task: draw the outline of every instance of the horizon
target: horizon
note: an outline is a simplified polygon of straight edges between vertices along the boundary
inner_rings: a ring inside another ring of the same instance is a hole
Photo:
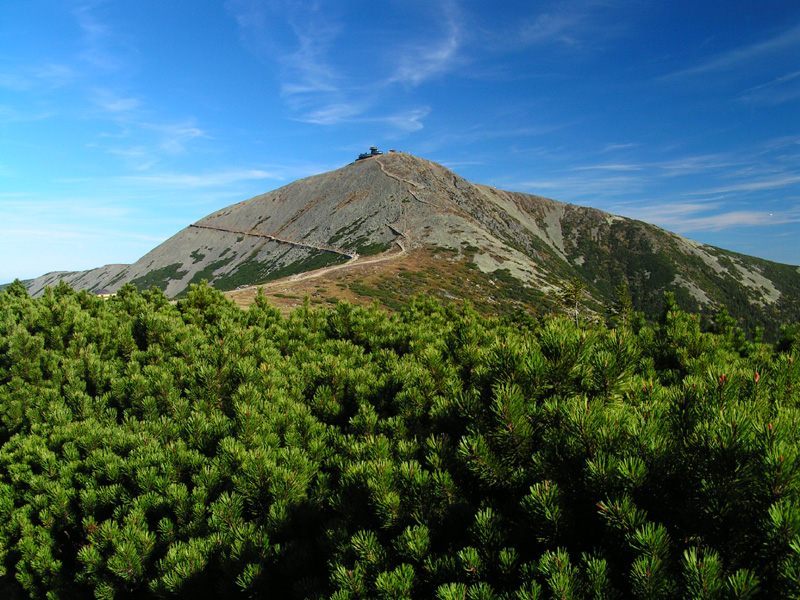
[[[441,164],[471,182],[548,197],[651,223],[701,243],[786,264],[800,263],[800,4],[700,2],[685,6],[609,1],[487,4],[456,1],[394,5],[233,0],[198,4],[183,0],[170,3],[37,0],[0,7],[0,216],[3,226],[0,284],[56,272],[132,263],[184,227],[217,210],[309,176],[345,166],[373,144],[385,152],[392,148]]]

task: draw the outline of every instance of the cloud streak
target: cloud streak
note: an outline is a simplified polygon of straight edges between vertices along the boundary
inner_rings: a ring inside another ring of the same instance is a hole
[[[121,180],[133,183],[140,183],[162,187],[197,188],[217,187],[245,181],[267,179],[280,179],[284,178],[278,173],[256,169],[248,170],[232,170],[198,175],[194,174],[178,173],[143,176],[124,176]]]
[[[679,233],[703,231],[720,231],[731,228],[777,226],[800,222],[800,209],[787,210],[774,212],[753,210],[722,210],[713,214],[707,214],[713,210],[718,210],[722,207],[717,203],[704,204],[676,202],[658,206],[628,208],[624,212],[630,217],[649,222]]]
[[[418,31],[397,33],[395,39],[385,39],[382,44],[373,44],[362,52],[353,49],[354,40],[344,35],[346,27],[334,5],[307,2],[263,4],[249,0],[231,0],[226,6],[240,28],[240,37],[246,45],[276,71],[281,98],[293,113],[292,120],[328,127],[349,123],[380,123],[400,134],[421,130],[430,108],[417,102],[404,106],[402,98],[413,89],[453,71],[460,64],[464,34],[456,2],[447,2],[424,10],[438,12],[437,16],[424,21],[437,34],[422,36]],[[421,20],[421,15],[413,14],[420,8],[413,6],[398,9]]]
[[[459,51],[462,45],[463,32],[454,5],[446,4],[444,8],[443,35],[439,40],[427,40],[415,46],[406,46],[398,60],[395,72],[388,80],[389,84],[398,83],[406,85],[417,86],[430,79],[450,72],[459,61]]]
[[[757,61],[795,49],[800,48],[800,24],[771,38],[752,44],[720,53],[694,66],[677,71],[661,77],[665,80],[671,80],[698,76],[741,69]]]
[[[524,45],[537,45],[553,47],[559,46],[574,49],[583,49],[618,35],[622,29],[622,20],[610,17],[609,12],[614,10],[620,3],[613,0],[587,0],[582,2],[562,2],[555,4],[550,8],[524,19],[517,32],[518,41]]]
[[[773,106],[794,100],[800,97],[800,71],[795,71],[779,77],[778,77],[767,83],[749,88],[741,96],[741,100],[745,102],[769,105]]]
[[[111,26],[104,22],[98,17],[96,9],[102,2],[92,1],[79,4],[72,12],[83,35],[83,50],[78,57],[93,69],[103,72],[115,72],[126,66],[126,61],[121,53],[116,51],[115,46],[119,47],[124,36],[122,32],[112,30]]]
[[[113,113],[124,113],[132,111],[141,107],[142,103],[140,99],[132,97],[123,97],[111,90],[104,88],[95,88],[92,95],[92,100],[97,107],[106,112]]]

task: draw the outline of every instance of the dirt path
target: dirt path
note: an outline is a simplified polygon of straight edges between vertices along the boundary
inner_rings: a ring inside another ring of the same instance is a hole
[[[211,230],[240,235],[264,238],[275,242],[303,248],[307,248],[339,254],[353,260],[358,258],[358,254],[329,246],[312,244],[294,241],[276,237],[272,235],[255,231],[251,231],[237,230],[215,226],[192,224],[188,227]]]
[[[335,271],[364,266],[400,258],[408,252],[408,248],[403,238],[407,239],[406,235],[389,226],[394,232],[398,233],[398,237],[395,241],[401,251],[390,255],[385,253],[373,258],[363,258],[356,255],[350,258],[348,262],[303,273],[282,279],[245,287],[237,289],[236,291],[241,291],[260,288],[268,289],[284,285],[288,282],[294,282],[303,281],[323,276]]]
[[[401,251],[394,254],[383,254],[373,258],[361,258],[356,252],[349,252],[331,247],[296,242],[275,237],[261,232],[237,230],[214,226],[193,224],[189,227],[205,229],[240,235],[264,238],[268,240],[295,246],[337,253],[349,258],[348,262],[292,276],[287,281],[296,282],[323,276],[334,271],[359,266],[363,266],[399,258],[407,253],[407,247],[403,240],[408,240],[407,235],[390,224],[386,225],[398,236],[395,241]],[[283,279],[239,288],[234,291],[244,291],[261,287],[267,289],[280,285],[285,285],[287,279]]]
[[[394,241],[400,249],[398,253],[390,254],[385,253],[372,258],[362,258],[357,253],[326,246],[320,246],[283,239],[267,234],[254,231],[244,231],[212,226],[194,224],[190,227],[220,231],[235,234],[259,237],[281,243],[324,251],[333,252],[350,258],[347,262],[295,275],[290,277],[255,285],[238,288],[236,292],[251,290],[260,288],[267,289],[284,285],[288,282],[297,282],[324,276],[332,272],[356,267],[360,267],[400,258],[408,252],[408,245],[409,239],[406,233],[391,224],[387,223],[387,227],[397,236]],[[377,160],[379,166],[385,175],[409,186],[408,192],[419,202],[431,205],[427,201],[420,199],[410,187],[420,187],[417,183],[404,179],[387,171],[381,161]]]
[[[427,201],[420,198],[410,187],[421,187],[421,184],[405,179],[386,170],[382,162],[378,159],[377,161],[382,172],[387,176],[409,186],[408,191],[411,196],[416,200],[421,203],[433,206],[436,206],[431,203]]]

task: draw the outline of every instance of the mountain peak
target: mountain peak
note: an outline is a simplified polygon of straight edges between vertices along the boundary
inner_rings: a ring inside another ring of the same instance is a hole
[[[377,296],[387,307],[423,290],[447,299],[466,298],[492,313],[520,307],[552,308],[551,293],[573,279],[585,282],[588,290],[587,303],[596,308],[615,299],[617,285],[624,282],[633,295],[635,308],[653,314],[659,310],[663,291],[673,291],[687,309],[712,312],[724,303],[740,306],[739,316],[761,313],[754,323],[798,318],[800,275],[796,269],[698,244],[652,225],[534,195],[504,191],[468,182],[442,165],[402,152],[373,153],[331,172],[312,176],[216,211],[184,229],[131,265],[79,273],[52,274],[27,283],[34,294],[62,279],[81,288],[115,290],[129,282],[143,289],[156,285],[170,296],[178,296],[203,278],[219,289],[232,290],[278,280],[282,290],[293,290],[311,280],[332,282],[339,297],[369,301]],[[237,295],[252,298],[253,290]]]

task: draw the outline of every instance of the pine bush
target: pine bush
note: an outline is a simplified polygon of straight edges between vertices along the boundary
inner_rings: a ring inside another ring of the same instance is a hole
[[[708,332],[696,316],[682,312],[670,295],[658,323],[645,324],[633,314],[622,289],[613,327],[583,327],[568,317],[484,319],[468,306],[445,308],[422,296],[396,315],[343,303],[321,310],[306,304],[284,319],[261,295],[247,312],[201,283],[174,305],[158,289],[140,293],[128,285],[108,301],[59,285],[34,300],[17,284],[0,293],[0,594],[5,598],[324,598],[439,599],[660,598],[746,599],[800,597],[800,463],[798,455],[800,360],[796,324],[787,326],[775,348],[746,336],[722,310]]]

